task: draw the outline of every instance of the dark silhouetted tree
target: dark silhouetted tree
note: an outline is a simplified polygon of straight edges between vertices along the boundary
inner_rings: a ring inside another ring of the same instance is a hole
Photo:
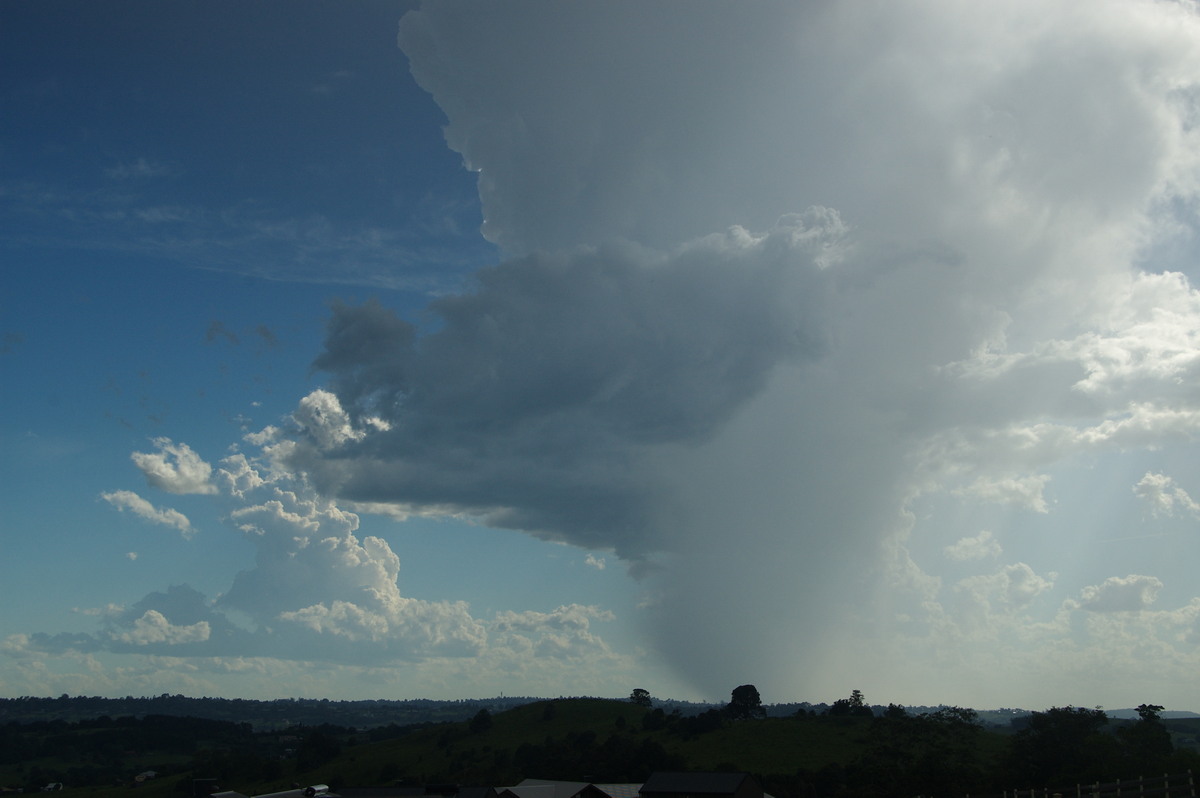
[[[754,685],[747,684],[736,687],[732,692],[730,702],[725,709],[726,714],[732,719],[739,720],[765,717],[765,710],[762,704],[759,692]]]
[[[952,706],[914,717],[892,704],[888,711],[871,722],[864,751],[851,773],[856,787],[866,793],[909,795],[958,796],[978,791],[986,778],[978,764],[978,742],[980,727],[976,712]]]
[[[648,690],[640,688],[635,688],[632,692],[629,700],[633,703],[639,706],[648,707],[652,707],[652,697]]]
[[[863,716],[868,717],[873,715],[872,711],[865,703],[864,696],[860,690],[855,689],[849,698],[836,700],[827,712],[832,716]]]
[[[487,708],[481,708],[471,720],[469,724],[469,728],[472,733],[481,733],[491,729],[493,722],[491,714]]]
[[[337,757],[341,751],[341,745],[337,738],[325,730],[318,729],[309,733],[304,739],[297,750],[297,770],[301,772],[314,769]]]
[[[1138,772],[1158,772],[1163,770],[1174,749],[1169,733],[1161,719],[1162,705],[1141,704],[1137,708],[1139,720],[1119,729],[1118,732],[1130,770]]]
[[[1119,744],[1114,736],[1102,733],[1109,720],[1102,709],[1088,709],[1067,706],[1033,713],[1026,727],[1015,734],[1012,740],[1009,773],[1026,786],[1064,785],[1108,780],[1121,777],[1120,755]]]
[[[667,717],[662,708],[657,708],[652,711],[644,715],[642,719],[642,728],[647,731],[655,731],[664,728],[667,724]]]

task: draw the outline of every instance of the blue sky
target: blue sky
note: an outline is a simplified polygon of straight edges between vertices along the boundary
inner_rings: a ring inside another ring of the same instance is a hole
[[[1200,18],[1191,5],[1111,1],[1079,20],[1069,3],[1013,3],[969,13],[950,3],[859,5],[616,3],[298,3],[9,2],[0,7],[0,339],[0,459],[5,495],[0,522],[0,693],[361,697],[624,694],[639,686],[663,697],[723,700],[736,684],[755,683],[767,701],[831,701],[860,688],[872,702],[1040,707],[1065,704],[1200,709],[1200,559],[1198,204],[1200,193]]]

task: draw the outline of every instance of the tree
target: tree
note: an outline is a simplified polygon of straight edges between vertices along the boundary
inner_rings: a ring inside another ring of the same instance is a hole
[[[1067,706],[1033,713],[1027,725],[1012,737],[1010,771],[1014,777],[1030,785],[1086,783],[1119,777],[1118,773],[1111,772],[1120,755],[1116,738],[1101,732],[1109,722],[1103,709],[1088,709]]]
[[[1136,707],[1140,719],[1117,730],[1130,768],[1139,772],[1156,772],[1164,769],[1168,757],[1173,753],[1174,749],[1169,733],[1160,717],[1163,706],[1143,704]]]
[[[747,684],[736,687],[732,692],[730,703],[725,707],[726,714],[731,718],[736,720],[765,717],[765,710],[762,706],[760,694],[754,685]]]
[[[341,752],[341,745],[336,737],[318,728],[307,735],[301,743],[297,751],[297,770],[301,772],[314,769],[337,757]]]
[[[863,693],[857,689],[853,689],[850,698],[837,699],[827,712],[832,716],[872,716],[873,712],[865,703]]]
[[[883,790],[887,794],[961,795],[976,792],[985,779],[977,763],[979,723],[975,710],[948,707],[916,716],[909,715],[902,707],[892,704],[884,714],[872,721],[865,738],[866,745],[853,773],[853,780],[861,790]]]
[[[469,723],[469,730],[473,733],[480,733],[485,732],[491,728],[493,724],[493,720],[491,714],[487,708],[481,708],[471,720]]]
[[[652,707],[652,697],[648,690],[640,688],[635,688],[632,692],[629,700],[636,705],[646,707]]]

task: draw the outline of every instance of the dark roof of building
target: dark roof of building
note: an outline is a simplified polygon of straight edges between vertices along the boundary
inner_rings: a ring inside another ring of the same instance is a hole
[[[254,796],[254,798],[341,798],[338,794],[329,791],[327,785],[315,785],[305,788],[298,788]]]
[[[737,791],[750,776],[746,773],[716,772],[654,772],[642,786],[641,793],[720,794],[731,794]]]
[[[593,785],[611,798],[638,798],[642,784],[638,783],[603,783]]]
[[[520,798],[572,798],[591,784],[583,782],[548,780],[527,778],[517,785],[507,788]]]
[[[391,787],[347,787],[339,790],[339,795],[343,798],[407,798],[411,796],[424,796],[426,792],[423,786],[395,786]]]
[[[457,798],[495,798],[498,794],[494,788],[489,786],[480,786],[476,787],[461,787],[456,794]]]

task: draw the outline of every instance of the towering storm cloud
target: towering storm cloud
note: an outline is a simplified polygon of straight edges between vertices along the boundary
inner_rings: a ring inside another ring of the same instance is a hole
[[[428,333],[377,304],[336,308],[318,367],[331,375],[331,391],[307,397],[287,459],[329,496],[416,513],[461,515],[621,556],[652,586],[651,627],[659,647],[697,687],[714,696],[750,679],[776,694],[855,687],[888,673],[892,683],[969,683],[1004,650],[1011,679],[1035,678],[1043,669],[1091,669],[1098,647],[1116,633],[1173,647],[1145,683],[1182,685],[1200,642],[1200,601],[1176,592],[1176,609],[1152,612],[1162,581],[1153,575],[1071,572],[1021,534],[1042,515],[1098,523],[1077,489],[1082,473],[1116,457],[1124,496],[1145,495],[1160,509],[1172,480],[1142,457],[1159,450],[1167,468],[1200,429],[1200,300],[1191,286],[1200,156],[1200,19],[1191,5],[1163,2],[1050,3],[497,3],[431,2],[402,20],[399,39],[416,78],[447,114],[446,141],[478,175],[487,236],[505,255],[465,293],[436,300]],[[1091,585],[1050,606],[1056,584]],[[1070,656],[1036,656],[1051,641]],[[946,646],[975,639],[981,655]]]

